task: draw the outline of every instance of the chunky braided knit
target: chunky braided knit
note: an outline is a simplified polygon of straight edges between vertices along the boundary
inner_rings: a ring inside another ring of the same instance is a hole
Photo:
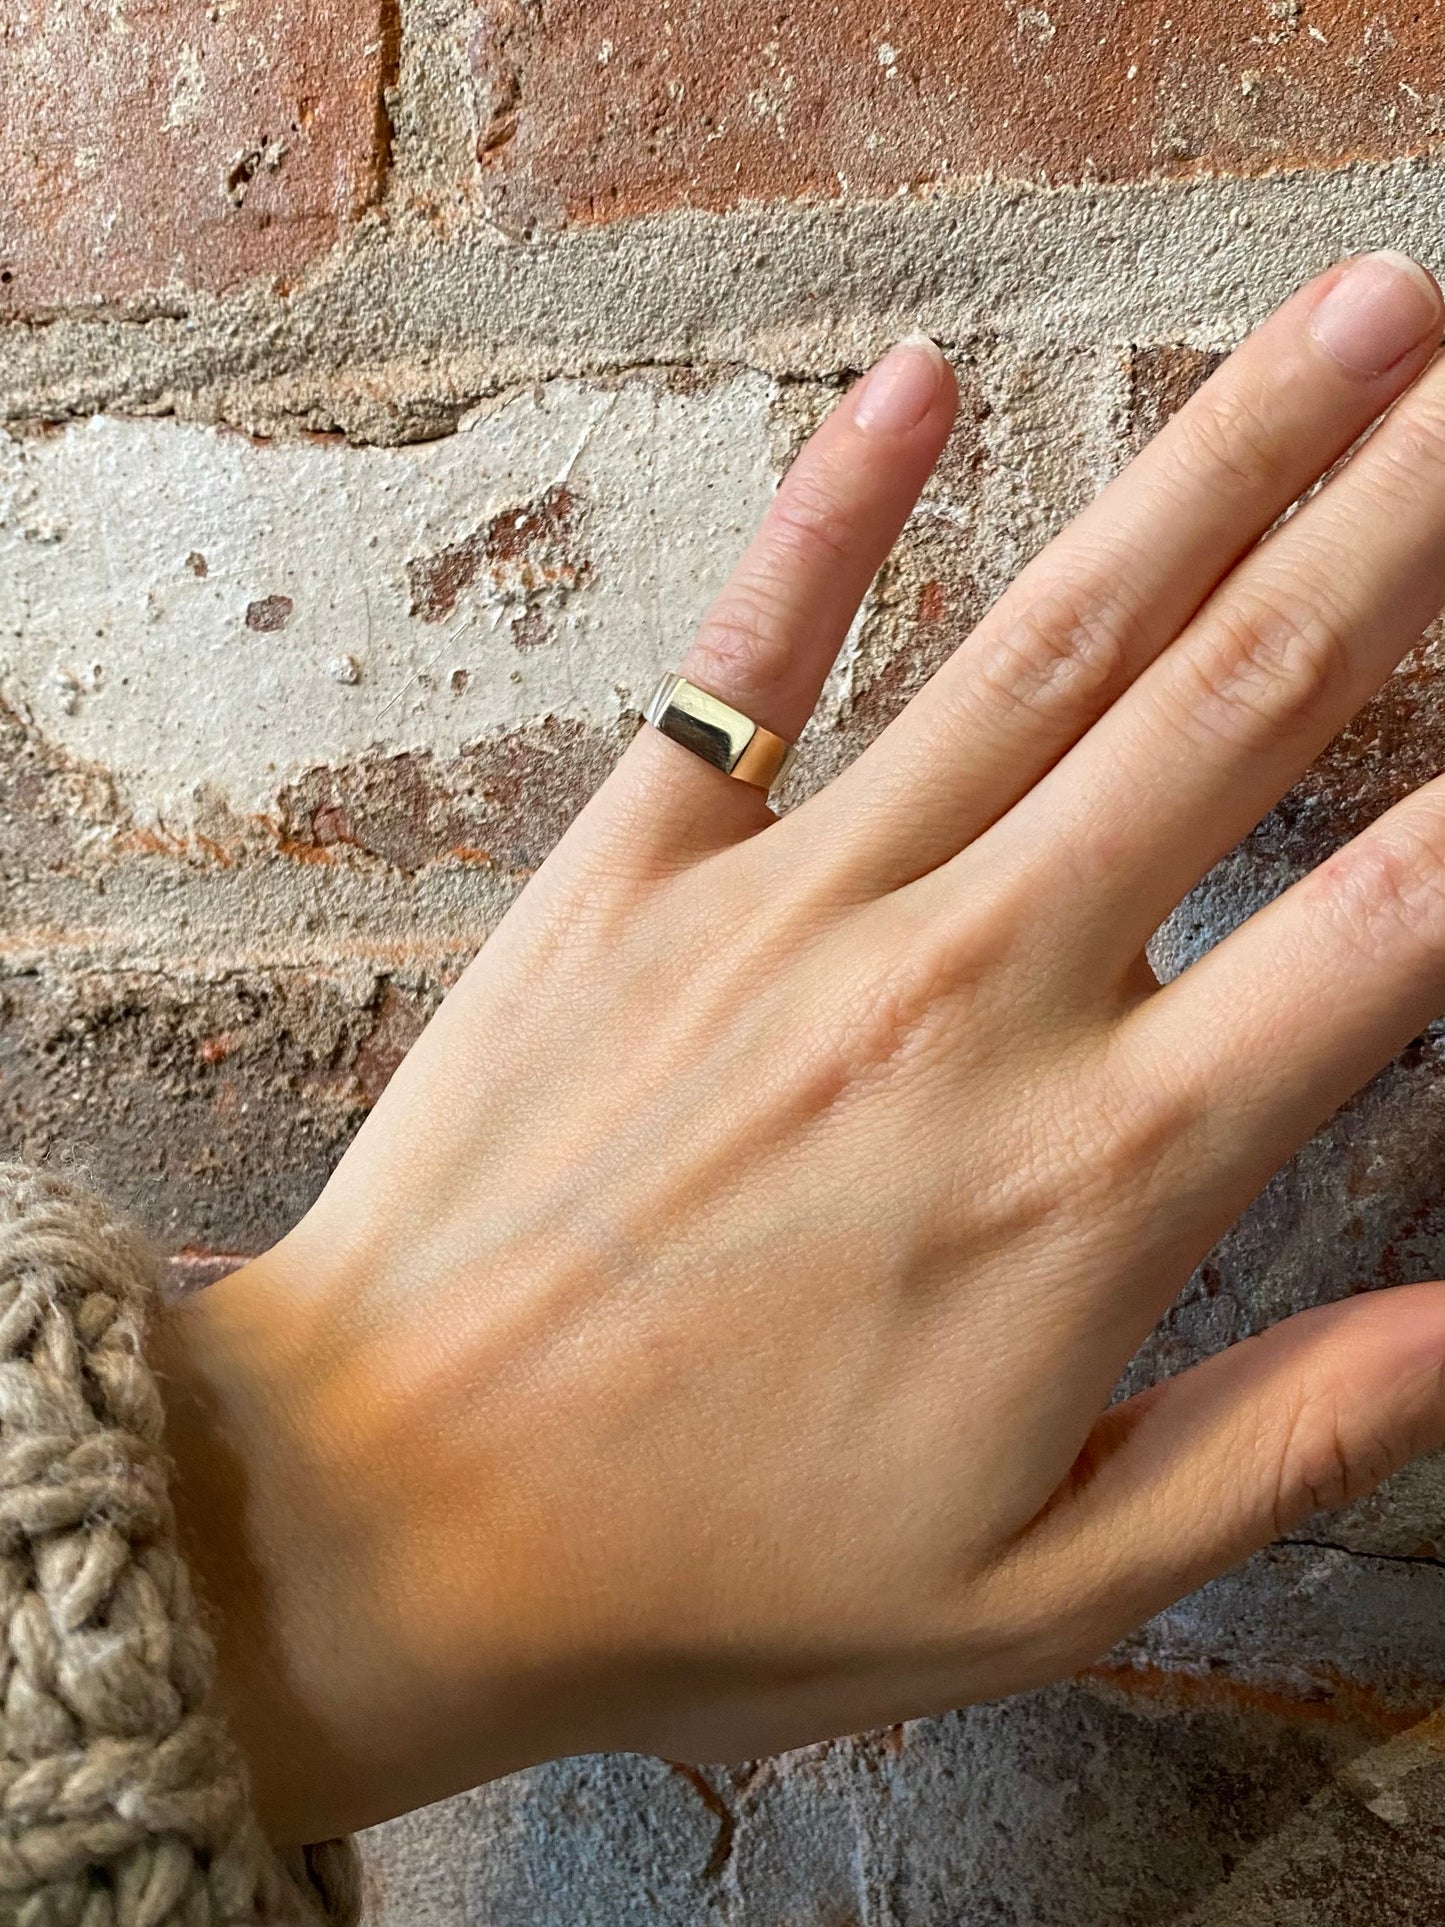
[[[264,1841],[250,1808],[245,1765],[213,1709],[214,1659],[176,1542],[162,1443],[162,1405],[142,1348],[146,1316],[158,1297],[156,1265],[137,1234],[86,1193],[52,1175],[0,1163],[0,1876],[0,1927],[220,1927],[226,1924],[351,1922],[358,1914],[355,1854],[348,1842],[333,1842],[280,1859]]]

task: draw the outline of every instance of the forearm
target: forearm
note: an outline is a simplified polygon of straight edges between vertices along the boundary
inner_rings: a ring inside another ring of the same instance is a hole
[[[354,1922],[357,1910],[355,1853],[346,1841],[309,1834],[319,1844],[278,1857],[252,1807],[245,1759],[217,1704],[214,1655],[177,1539],[157,1371],[158,1264],[142,1238],[100,1200],[51,1173],[0,1163],[0,1488],[3,1492],[6,1692],[0,1711],[0,1773],[7,1793],[0,1822],[0,1912],[6,1920],[88,1916],[108,1895],[163,1899],[167,1918],[245,1917],[258,1927],[304,1920]]]

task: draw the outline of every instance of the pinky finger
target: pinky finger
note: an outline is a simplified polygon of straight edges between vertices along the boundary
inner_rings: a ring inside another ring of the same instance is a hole
[[[679,669],[687,679],[788,742],[796,738],[809,716],[870,583],[894,544],[946,440],[956,408],[958,390],[940,348],[923,334],[900,341],[836,407],[792,463],[756,533],[705,616]],[[683,857],[745,837],[770,821],[762,791],[725,775],[675,741],[644,727],[597,800],[605,809],[632,801],[651,841],[661,838]]]

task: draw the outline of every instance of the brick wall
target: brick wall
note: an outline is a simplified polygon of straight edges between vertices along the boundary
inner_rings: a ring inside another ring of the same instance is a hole
[[[69,1150],[156,1229],[194,1280],[275,1238],[305,1205],[448,983],[615,756],[805,431],[844,380],[908,326],[932,329],[956,360],[965,399],[956,436],[810,727],[795,796],[855,754],[1026,558],[1149,434],[1238,335],[1304,276],[1346,249],[1391,243],[1445,269],[1445,10],[1438,0],[1191,0],[897,1],[892,10],[753,1],[474,0],[18,0],[0,29],[0,865],[0,1146]],[[1359,1923],[1445,1917],[1430,1827],[1359,1764],[1439,1699],[1445,1662],[1445,1470],[1426,1463],[1165,1614],[1088,1678],[1029,1698],[721,1774],[628,1759],[553,1766],[379,1830],[368,1843],[384,1927],[1110,1927],[1177,1919]],[[1135,1371],[1142,1381],[1311,1300],[1445,1270],[1445,1076],[1431,1031],[1288,1168],[1199,1272]],[[1160,962],[1176,967],[1445,757],[1435,657],[1429,646],[1161,934]],[[1326,1881],[1311,1833],[1350,1809],[1350,1851]]]

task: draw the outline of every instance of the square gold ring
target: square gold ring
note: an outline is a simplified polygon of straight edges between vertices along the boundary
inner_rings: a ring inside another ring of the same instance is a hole
[[[766,791],[783,778],[791,764],[796,747],[714,695],[671,671],[660,679],[644,711],[644,720],[722,772]]]

